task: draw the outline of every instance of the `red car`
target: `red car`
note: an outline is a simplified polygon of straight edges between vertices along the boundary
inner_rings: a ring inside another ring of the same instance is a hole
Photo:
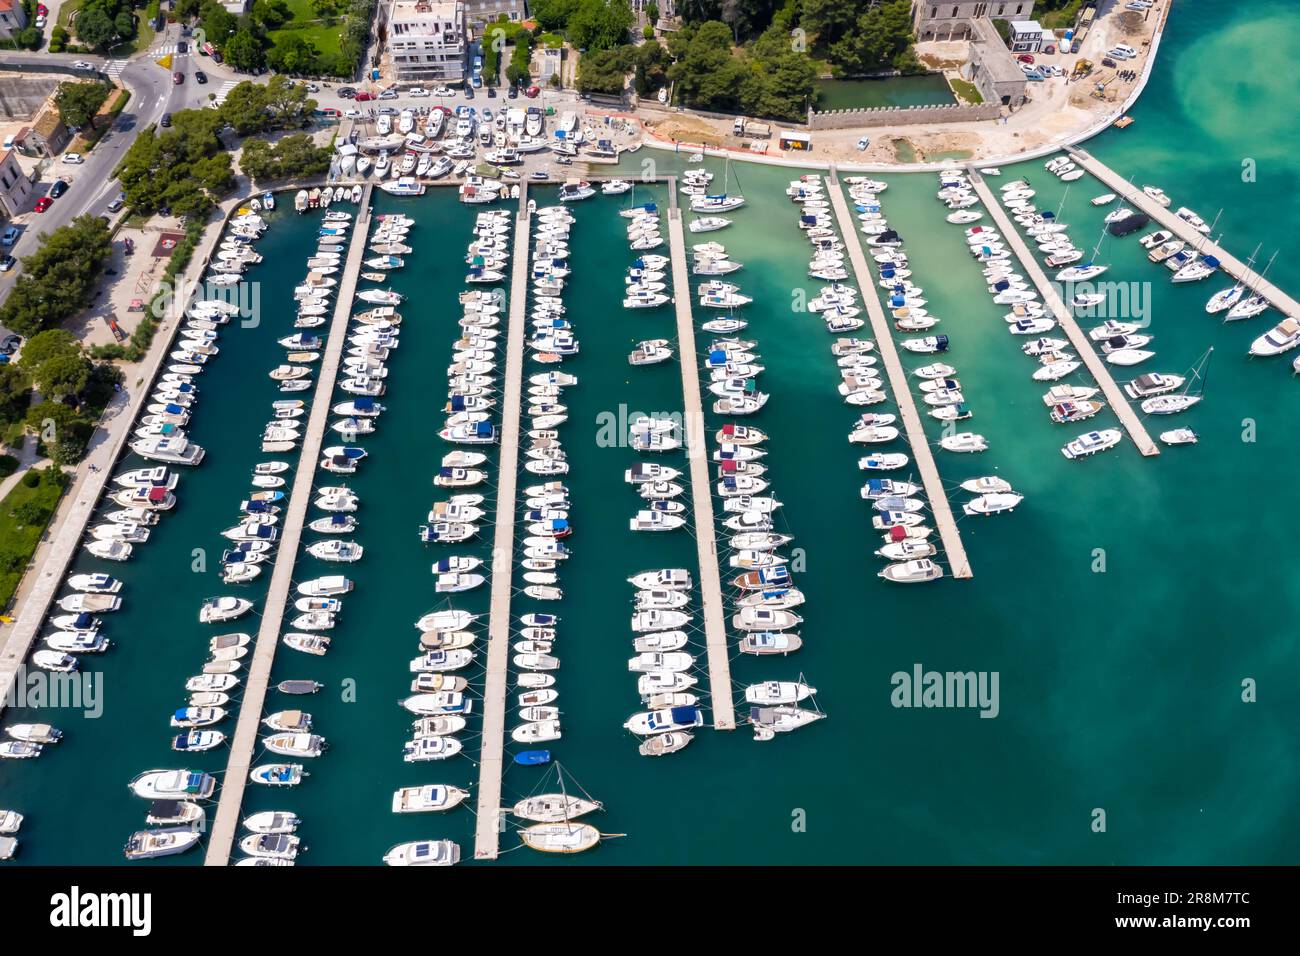
[[[177,71],[172,73],[172,80],[174,85],[181,85],[184,81],[184,73]]]
[[[357,101],[367,101],[377,99],[376,95],[366,91],[358,91],[354,98]]]
[[[525,91],[525,96],[529,98],[536,98],[540,92],[540,88],[534,85],[528,87]]]
[[[39,198],[34,207],[37,213],[43,213],[53,205],[53,201],[49,196],[44,196]]]
[[[1025,53],[1027,54],[1022,54],[1017,57],[1018,61],[1027,64],[1033,64],[1036,60],[1032,54]]]

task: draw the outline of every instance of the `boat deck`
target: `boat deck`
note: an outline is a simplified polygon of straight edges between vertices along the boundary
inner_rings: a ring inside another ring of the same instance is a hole
[[[247,784],[274,658],[278,647],[282,621],[293,589],[293,574],[331,407],[331,401],[345,345],[355,290],[365,253],[373,186],[367,185],[355,218],[344,269],[340,278],[336,303],[304,434],[303,443],[281,526],[282,530],[242,694],[238,720],[230,741],[230,752],[205,857],[204,866],[228,866],[239,823],[244,790]]]
[[[1055,318],[1104,394],[1114,413],[1143,456],[1160,455],[1160,449],[1150,436],[1122,390],[1113,379],[1109,366],[1097,353],[1092,342],[1075,321],[1073,314],[1062,299],[1002,206],[977,171],[971,168],[970,180],[997,227]]]
[[[1213,256],[1220,261],[1222,270],[1235,280],[1240,281],[1268,300],[1273,307],[1287,316],[1300,317],[1300,303],[1200,232],[1169,209],[1160,205],[1131,183],[1083,150],[1070,147],[1067,151],[1073,160],[1131,206],[1150,216],[1155,222],[1192,246],[1199,252]]]
[[[912,451],[953,578],[966,579],[974,576],[926,433],[909,386],[907,373],[901,364],[888,321],[876,293],[876,282],[864,256],[857,228],[836,176],[827,176],[828,192],[872,329],[877,352],[886,369],[891,390]]]
[[[531,221],[528,212],[528,183],[521,182],[511,267],[505,373],[502,395],[502,416],[486,659],[474,857],[483,860],[496,859],[499,852],[502,776],[504,768],[504,735],[511,625],[511,605],[519,451],[520,420],[529,271]]]
[[[683,389],[685,437],[690,471],[690,487],[693,500],[694,529],[698,552],[699,573],[714,729],[734,730],[736,726],[725,621],[707,449],[691,303],[691,290],[681,212],[677,202],[676,179],[669,182],[669,208],[667,220],[681,373]]]

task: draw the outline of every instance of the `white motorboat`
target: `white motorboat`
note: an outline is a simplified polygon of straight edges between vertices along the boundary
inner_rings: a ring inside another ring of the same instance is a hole
[[[470,796],[468,791],[455,786],[436,784],[405,787],[394,792],[392,803],[392,813],[442,812],[456,807]]]
[[[879,572],[878,576],[894,583],[923,583],[936,580],[943,576],[943,569],[927,557],[903,562],[891,563]]]
[[[1117,429],[1108,429],[1086,433],[1062,447],[1062,452],[1065,457],[1072,460],[1092,455],[1111,448],[1118,444],[1122,439],[1122,433]]]

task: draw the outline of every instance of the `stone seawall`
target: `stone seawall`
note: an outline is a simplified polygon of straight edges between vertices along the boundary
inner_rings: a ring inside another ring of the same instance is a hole
[[[898,126],[993,120],[1000,115],[1001,108],[996,102],[974,105],[953,104],[917,107],[883,107],[809,112],[807,128],[811,130],[823,130],[858,127]]]

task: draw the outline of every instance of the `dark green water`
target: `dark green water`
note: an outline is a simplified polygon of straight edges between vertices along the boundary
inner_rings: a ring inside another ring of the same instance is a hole
[[[1086,462],[1065,462],[1058,447],[1083,428],[1052,425],[1024,357],[935,196],[933,175],[893,176],[882,200],[944,333],[989,452],[969,457],[936,452],[945,484],[986,472],[1007,476],[1027,498],[1016,514],[960,523],[975,579],[912,589],[880,583],[855,449],[844,440],[857,413],[835,395],[836,371],[820,321],[793,309],[808,251],[782,188],[795,171],[745,165],[738,170],[748,204],[716,238],[746,267],[733,277],[756,302],[747,309],[772,400],[754,422],[770,434],[772,490],[786,503],[779,520],[806,552],[804,650],[785,661],[733,660],[737,683],[807,674],[829,719],[769,743],[705,730],[682,754],[647,761],[620,725],[638,706],[631,673],[628,574],[662,564],[696,564],[688,534],[638,535],[625,530],[639,500],[620,478],[633,453],[595,444],[601,412],[678,410],[681,388],[674,364],[632,369],[625,358],[636,339],[673,336],[671,312],[620,309],[623,270],[631,259],[613,198],[577,203],[567,303],[583,352],[563,365],[581,378],[565,395],[575,556],[563,568],[558,675],[565,736],[550,749],[607,808],[600,829],[628,834],[575,862],[619,864],[726,863],[1294,863],[1300,851],[1294,728],[1300,716],[1293,630],[1300,594],[1288,560],[1298,526],[1282,488],[1300,465],[1290,362],[1246,359],[1248,343],[1279,319],[1272,314],[1224,327],[1202,308],[1221,280],[1174,287],[1130,237],[1101,246],[1108,280],[1149,283],[1155,370],[1183,372],[1214,345],[1207,400],[1175,422],[1198,430],[1202,443],[1143,460],[1129,443]],[[436,437],[472,212],[440,190],[399,208],[419,218],[410,265],[392,283],[410,296],[383,419],[358,477],[365,559],[346,572],[358,582],[327,658],[279,653],[274,678],[314,676],[330,685],[308,705],[333,747],[298,790],[273,794],[249,788],[248,810],[283,806],[304,816],[305,863],[373,863],[397,840],[450,836],[471,856],[473,814],[400,818],[388,813],[392,789],[410,783],[475,781],[477,742],[447,764],[404,765],[399,754],[409,721],[395,703],[406,692],[416,616],[435,606],[427,550],[413,534],[434,496],[430,476],[444,448]],[[194,622],[201,598],[220,591],[214,577],[188,573],[191,548],[217,549],[243,490],[274,387],[266,377],[288,323],[290,277],[276,286],[284,312],[260,328],[223,333],[223,353],[205,374],[193,432],[210,459],[182,481],[182,503],[136,560],[112,570],[126,579],[126,607],[108,622],[118,646],[92,664],[106,675],[104,718],[35,714],[65,728],[69,739],[34,763],[0,765],[0,805],[26,812],[21,861],[114,863],[144,809],[124,786],[141,769],[177,766],[166,721],[215,632]],[[1287,248],[1295,207],[1293,96],[1273,38],[1294,33],[1300,17],[1286,4],[1179,4],[1132,128],[1108,132],[1087,147],[1138,182],[1157,184],[1210,219],[1222,205],[1224,241],[1239,256]],[[929,669],[999,671],[1001,715],[988,721],[969,710],[903,710],[890,706],[890,675],[920,662]],[[269,258],[259,277],[298,275],[315,223],[282,216],[259,247]],[[1095,244],[1104,211],[1087,204],[1103,188],[1085,178],[1071,189],[1061,212],[1081,246]],[[1003,172],[1029,176],[1042,207],[1059,204],[1065,188],[1036,161]],[[511,766],[504,781],[506,802],[534,788],[536,772]],[[1243,86],[1208,85],[1224,62],[1254,63]],[[1300,287],[1296,264],[1280,257],[1269,276],[1291,291]],[[1256,159],[1257,182],[1241,182],[1242,159]],[[1241,702],[1245,680],[1258,682],[1258,703]],[[503,863],[554,862],[522,850]],[[340,699],[344,679],[356,680],[356,704]],[[486,593],[455,601],[471,611],[484,608]],[[664,173],[676,167],[672,154],[650,153]],[[1106,811],[1106,833],[1091,831],[1094,809]],[[217,769],[221,752],[192,762]]]
[[[816,109],[821,110],[942,105],[957,102],[943,74],[923,74],[914,76],[902,76],[877,79],[821,80],[817,82]]]

